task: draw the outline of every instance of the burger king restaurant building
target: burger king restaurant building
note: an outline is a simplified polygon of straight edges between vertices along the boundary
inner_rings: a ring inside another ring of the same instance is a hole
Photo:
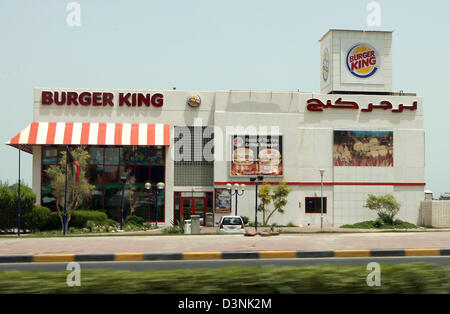
[[[95,188],[84,208],[105,211],[111,219],[120,219],[121,191],[125,192],[124,210],[127,215],[131,211],[149,221],[158,220],[158,224],[170,225],[196,214],[203,218],[203,224],[207,224],[210,216],[217,223],[223,215],[235,214],[238,199],[237,214],[254,220],[256,184],[252,179],[260,177],[259,186],[265,183],[276,185],[283,181],[292,189],[284,214],[274,214],[270,223],[319,226],[321,222],[321,194],[323,198],[324,226],[333,226],[373,219],[377,215],[363,206],[369,194],[382,195],[390,192],[402,204],[398,218],[418,224],[420,203],[424,196],[424,152],[423,99],[414,94],[392,93],[392,32],[331,30],[321,38],[320,75],[321,93],[274,91],[251,91],[111,90],[60,88],[34,88],[34,121],[6,143],[33,155],[33,170],[32,187],[40,204],[55,209],[52,187],[44,170],[59,162],[60,153],[67,147],[84,146],[90,153],[87,176]],[[246,184],[239,196],[232,196],[226,186]],[[164,188],[158,189],[157,183],[164,183]],[[262,222],[262,214],[258,213],[258,221]]]

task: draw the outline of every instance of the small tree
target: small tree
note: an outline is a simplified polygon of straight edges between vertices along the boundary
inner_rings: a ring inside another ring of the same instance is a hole
[[[258,206],[258,210],[263,212],[263,225],[268,225],[269,221],[273,214],[277,212],[284,215],[284,208],[287,204],[287,196],[292,190],[288,187],[284,181],[283,181],[272,190],[270,184],[264,184],[258,192],[261,202]],[[269,209],[268,207],[271,201],[273,201],[274,209]]]
[[[272,198],[274,207],[274,209],[269,215],[267,218],[267,222],[268,222],[272,215],[276,212],[283,214],[285,213],[284,208],[287,204],[287,197],[290,193],[292,190],[283,180],[282,182],[274,188],[274,190],[272,194]]]
[[[66,230],[69,224],[71,217],[73,211],[79,209],[82,204],[91,196],[91,192],[95,187],[89,183],[86,174],[87,164],[90,156],[86,150],[82,147],[77,147],[72,153],[73,157],[80,165],[80,177],[78,182],[71,176],[68,177],[67,192],[66,224],[65,226]],[[61,154],[61,160],[60,164],[51,166],[45,171],[49,178],[52,186],[52,192],[56,200],[56,208],[61,221],[62,230],[64,230],[64,216],[65,194],[66,155],[64,150]],[[71,172],[69,166],[69,174]]]
[[[260,201],[258,205],[258,211],[262,212],[263,216],[263,225],[267,225],[266,215],[269,211],[268,207],[272,199],[271,194],[271,186],[268,184],[263,184],[258,190],[258,196]]]
[[[394,218],[398,213],[400,208],[400,204],[396,200],[392,194],[388,194],[380,196],[376,196],[372,194],[369,194],[366,203],[363,207],[376,211],[378,215],[380,221],[384,224],[392,225],[394,222]]]

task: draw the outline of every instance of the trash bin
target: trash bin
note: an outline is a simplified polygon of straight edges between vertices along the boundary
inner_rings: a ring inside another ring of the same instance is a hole
[[[198,215],[192,215],[191,218],[191,234],[199,234],[200,232],[200,216]]]
[[[191,220],[185,220],[184,223],[184,234],[191,234]]]
[[[214,214],[212,213],[206,213],[206,217],[205,226],[208,227],[214,227]]]

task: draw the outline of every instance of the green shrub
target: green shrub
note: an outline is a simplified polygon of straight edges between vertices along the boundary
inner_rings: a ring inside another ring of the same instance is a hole
[[[0,182],[0,229],[5,230],[17,227],[18,221],[18,184],[9,187],[7,182],[3,183]],[[21,184],[21,217],[29,215],[32,211],[36,201],[36,197],[31,188],[30,188],[25,184]],[[23,227],[22,220],[21,222],[21,227]]]
[[[381,218],[377,218],[376,220],[372,221],[366,221],[360,222],[353,224],[341,225],[340,228],[349,228],[370,229],[374,228],[383,229],[404,229],[417,228],[417,226],[411,223],[405,222],[399,219],[396,219],[392,225],[388,224],[385,224]]]
[[[28,229],[32,231],[42,231],[47,230],[47,225],[48,227],[51,211],[49,208],[41,206],[37,206],[34,206],[32,212],[27,214],[23,216],[23,222],[24,228]]]
[[[249,217],[245,216],[241,216],[242,219],[244,223],[244,225],[247,225],[249,222]]]
[[[130,215],[126,217],[125,222],[127,224],[140,225],[138,226],[143,225],[145,219],[139,216]]]
[[[184,225],[182,224],[178,226],[176,225],[164,228],[162,231],[165,234],[184,234]]]
[[[392,225],[394,221],[394,217],[398,214],[401,204],[397,202],[395,198],[392,194],[388,194],[379,196],[376,196],[372,194],[369,194],[366,203],[363,207],[376,211],[380,220],[381,225]]]
[[[48,222],[46,228],[45,226],[45,230],[49,231],[50,230],[61,230],[61,221],[58,212],[51,212],[51,213],[49,216]]]
[[[8,186],[7,182],[4,183],[0,181],[0,218],[1,216],[0,223],[0,229],[5,230],[11,228],[13,225],[14,217],[17,226],[17,207],[13,216],[11,211],[12,207],[12,193]]]
[[[92,221],[94,224],[103,225],[107,225],[108,223],[108,219],[107,215],[103,212],[99,211],[87,210],[77,210],[72,213],[70,222],[69,223],[71,227],[78,228],[82,228],[86,227],[88,221]]]

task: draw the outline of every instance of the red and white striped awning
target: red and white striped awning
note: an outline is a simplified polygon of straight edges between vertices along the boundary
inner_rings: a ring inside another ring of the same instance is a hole
[[[30,152],[33,145],[135,145],[139,146],[146,145],[159,145],[166,146],[170,145],[170,125],[166,124],[149,124],[127,123],[94,123],[62,122],[33,122],[22,131],[5,144]]]

